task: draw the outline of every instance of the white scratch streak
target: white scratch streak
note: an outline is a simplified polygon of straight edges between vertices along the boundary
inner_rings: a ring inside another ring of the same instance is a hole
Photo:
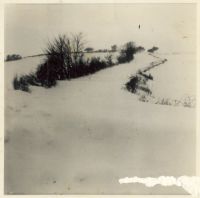
[[[127,177],[119,179],[119,183],[121,184],[134,183],[139,183],[143,184],[148,187],[152,187],[159,184],[163,186],[170,186],[175,185],[179,187],[181,187],[190,194],[195,197],[198,197],[196,196],[200,195],[200,177],[194,176],[191,177],[187,176],[183,176],[176,178],[172,176],[161,176],[157,178],[149,177],[144,178],[136,177]]]

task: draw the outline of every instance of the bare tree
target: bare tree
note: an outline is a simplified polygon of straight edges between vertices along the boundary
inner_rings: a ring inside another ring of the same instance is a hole
[[[83,56],[83,51],[85,42],[83,33],[79,32],[81,33],[73,34],[72,37],[72,47],[74,62],[77,63],[79,59]]]

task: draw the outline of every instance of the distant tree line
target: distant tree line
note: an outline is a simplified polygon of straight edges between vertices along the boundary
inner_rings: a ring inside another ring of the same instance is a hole
[[[94,50],[94,48],[90,47],[85,48],[84,51],[88,53],[97,52],[104,52],[102,53],[109,52],[116,52],[117,50],[117,45],[113,45],[112,44],[111,49],[102,49]]]
[[[22,56],[21,56],[17,54],[10,54],[12,55],[7,55],[6,57],[6,61],[12,61],[22,59]]]
[[[87,47],[87,49],[86,47],[84,51],[88,53],[95,51],[93,50],[95,49],[91,47]]]
[[[49,88],[56,85],[57,80],[70,80],[70,79],[92,74],[102,69],[113,66],[119,64],[129,62],[134,59],[134,54],[145,49],[141,47],[136,47],[134,43],[130,42],[126,43],[120,51],[119,55],[117,58],[117,63],[113,63],[112,54],[108,54],[103,61],[100,57],[93,57],[87,60],[84,56],[84,49],[87,51],[91,51],[94,48],[84,48],[84,43],[83,34],[79,33],[80,34],[75,34],[69,37],[65,35],[60,35],[52,41],[47,43],[47,47],[44,51],[45,57],[43,63],[39,64],[37,69],[35,73],[30,74],[21,76],[20,77],[16,76],[13,81],[13,85],[14,89],[19,90],[30,92],[29,85],[38,86]],[[116,46],[112,46],[111,50],[116,51]]]

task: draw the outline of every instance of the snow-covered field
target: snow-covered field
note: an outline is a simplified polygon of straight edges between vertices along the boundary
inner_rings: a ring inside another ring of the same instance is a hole
[[[29,58],[19,61],[9,62],[5,64],[6,93],[5,116],[5,193],[45,194],[49,193],[64,194],[153,194],[181,194],[185,192],[177,187],[164,187],[158,186],[151,188],[147,188],[139,184],[119,184],[118,179],[128,176],[149,177],[155,177],[163,175],[176,176],[186,175],[190,176],[195,174],[195,108],[177,107],[140,102],[135,95],[124,89],[124,84],[128,81],[128,77],[135,72],[156,59],[144,52],[135,56],[135,60],[127,64],[120,65],[100,71],[92,75],[68,81],[60,81],[56,87],[49,89],[38,87],[31,87],[32,93],[17,91],[12,90],[12,78],[17,73],[25,73],[35,69],[36,64],[40,62],[40,58]],[[189,86],[188,90],[194,92],[195,88],[195,79],[193,82],[194,70],[184,66],[190,66],[191,60],[188,58],[183,67],[180,62],[176,64],[179,57],[168,55],[166,63],[151,71],[155,79],[153,91],[157,94],[167,93],[161,90],[163,84],[165,88],[168,81],[167,94],[178,93],[178,91],[171,91],[170,88],[187,87],[182,84]],[[179,68],[173,72],[172,66]],[[182,80],[182,72],[187,80]],[[176,80],[177,74],[181,82]],[[174,80],[172,85],[170,78]]]
[[[152,70],[149,72],[153,75],[154,79],[152,82],[151,91],[152,89],[153,95],[157,98],[167,98],[175,100],[183,100],[188,97],[194,98],[195,100],[196,94],[196,61],[195,54],[187,53],[183,53],[185,54],[158,54],[158,56],[162,58],[166,58],[168,61],[164,64],[159,67],[156,67]]]

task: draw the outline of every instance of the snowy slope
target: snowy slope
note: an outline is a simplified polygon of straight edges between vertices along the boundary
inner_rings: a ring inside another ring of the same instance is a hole
[[[183,54],[177,54],[159,55],[160,57],[164,57],[168,60],[165,64],[160,67],[153,70],[152,69],[152,74],[155,78],[153,88],[153,92],[158,96],[168,97],[179,98],[183,97],[183,95],[188,95],[195,96],[196,94],[196,55],[194,54],[185,53]],[[162,89],[158,87],[163,87],[166,89]],[[160,82],[158,83],[155,82]]]
[[[139,102],[135,95],[127,91],[123,87],[129,76],[142,67],[146,66],[156,58],[145,53],[137,54],[134,61],[128,64],[120,65],[100,71],[93,75],[68,81],[60,81],[55,88],[47,89],[36,87],[31,87],[31,94],[13,90],[10,83],[11,76],[15,75],[14,66],[6,65],[6,108],[5,155],[5,193],[22,193],[35,194],[39,193],[94,194],[114,194],[129,193],[140,194],[161,193],[176,194],[185,192],[177,187],[161,187],[147,188],[139,184],[129,184],[119,185],[118,178],[136,176],[141,177],[167,175],[179,176],[195,174],[195,155],[191,155],[195,152],[195,109],[189,108],[165,106]],[[30,70],[34,69],[33,59],[29,59],[31,64],[27,64]],[[24,71],[24,67],[16,68],[19,73]]]

